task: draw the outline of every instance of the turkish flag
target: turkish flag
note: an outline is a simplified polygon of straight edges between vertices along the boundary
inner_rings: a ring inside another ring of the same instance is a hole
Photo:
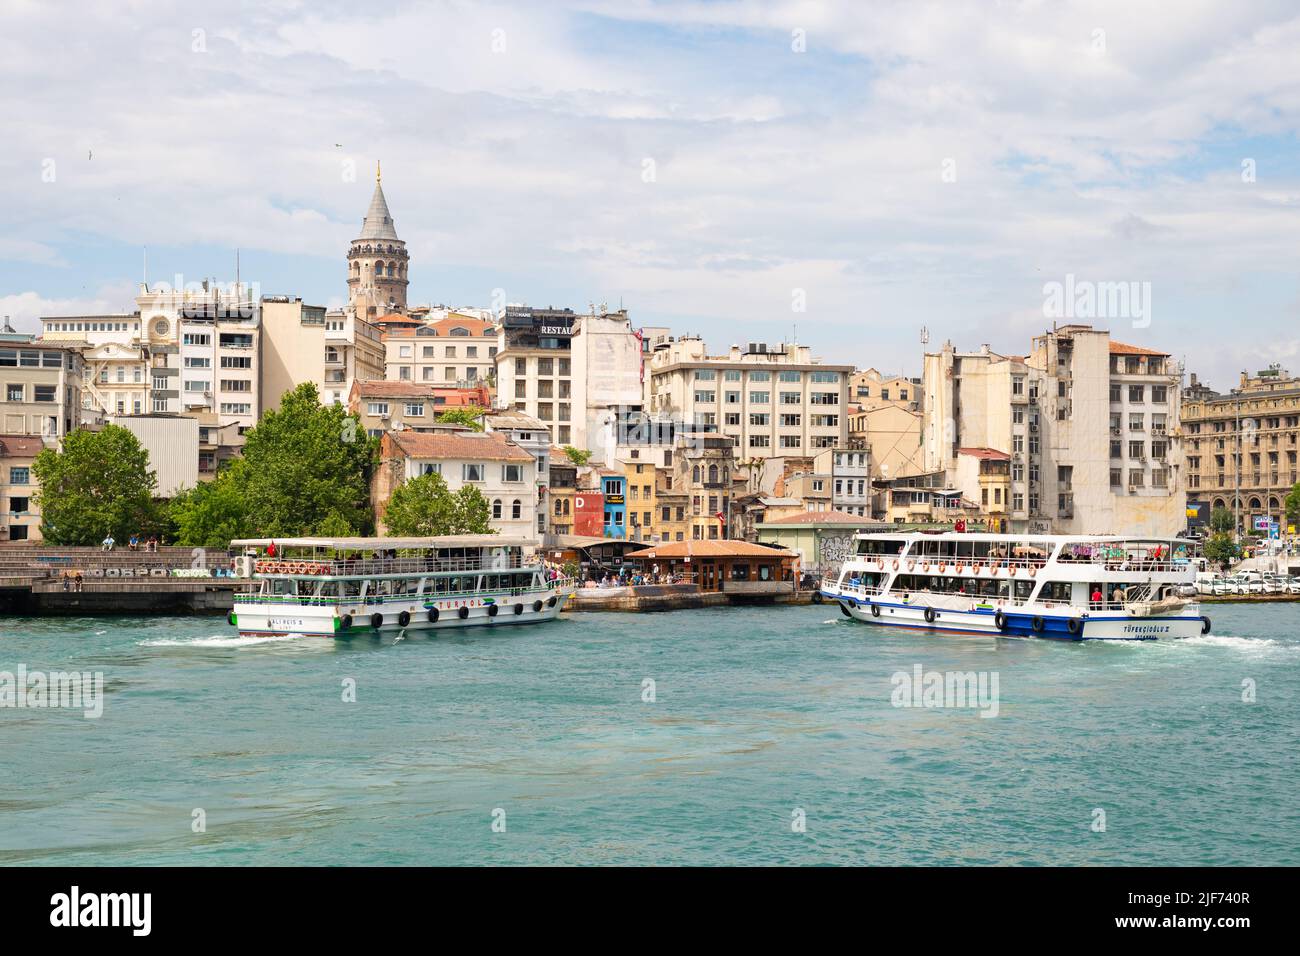
[[[954,525],[954,530],[958,532],[966,532],[966,523],[964,519],[957,519]]]

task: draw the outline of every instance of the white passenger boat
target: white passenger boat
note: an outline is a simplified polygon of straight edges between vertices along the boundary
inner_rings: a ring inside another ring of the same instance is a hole
[[[947,633],[1071,639],[1140,640],[1189,637],[1209,632],[1211,624],[1196,601],[1194,542],[1185,539],[1112,536],[1064,536],[913,532],[856,534],[855,555],[844,563],[837,577],[822,581],[821,594],[838,602],[844,614],[864,623]]]
[[[365,633],[413,631],[538,623],[556,619],[574,588],[571,579],[549,580],[541,560],[525,560],[525,550],[533,545],[526,539],[512,539],[494,535],[462,535],[441,537],[244,539],[231,542],[231,548],[245,552],[236,561],[255,584],[249,593],[236,594],[229,622],[244,636],[301,635],[347,636]]]

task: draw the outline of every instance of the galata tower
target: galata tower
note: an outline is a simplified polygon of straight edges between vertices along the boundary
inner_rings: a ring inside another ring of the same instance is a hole
[[[377,162],[375,189],[358,238],[353,240],[347,255],[348,267],[349,308],[363,318],[372,319],[391,313],[405,313],[407,309],[408,255],[404,242],[398,238],[381,185],[381,171]]]

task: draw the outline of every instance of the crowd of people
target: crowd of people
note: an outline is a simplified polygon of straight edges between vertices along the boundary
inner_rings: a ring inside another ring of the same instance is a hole
[[[616,573],[607,572],[601,573],[597,570],[592,571],[583,584],[584,588],[603,588],[636,587],[648,585],[668,585],[684,583],[684,577],[670,572],[662,572],[657,564],[647,571],[622,568]]]

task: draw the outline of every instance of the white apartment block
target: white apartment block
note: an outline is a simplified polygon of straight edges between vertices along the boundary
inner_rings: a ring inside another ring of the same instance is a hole
[[[829,474],[831,485],[831,509],[845,513],[867,517],[872,516],[873,492],[871,482],[871,454],[865,447],[838,447],[821,452],[814,460],[813,473],[821,475]]]
[[[1108,331],[1068,324],[1035,338],[1030,356],[1001,356],[984,347],[979,352],[959,353],[948,342],[942,351],[925,355],[923,449],[927,471],[946,471],[955,483],[961,448],[985,448],[1010,454],[1009,519],[1012,531],[1100,534],[1177,534],[1185,528],[1185,497],[1180,476],[1181,450],[1175,447],[1179,417],[1179,375],[1166,354],[1113,341]]]
[[[849,381],[854,370],[852,365],[827,365],[813,358],[808,347],[788,343],[773,347],[753,342],[743,349],[734,345],[727,355],[709,355],[701,338],[684,337],[655,350],[649,371],[650,413],[672,418],[732,437],[737,447],[736,456],[739,461],[777,457],[815,457],[819,452],[847,445]]]

